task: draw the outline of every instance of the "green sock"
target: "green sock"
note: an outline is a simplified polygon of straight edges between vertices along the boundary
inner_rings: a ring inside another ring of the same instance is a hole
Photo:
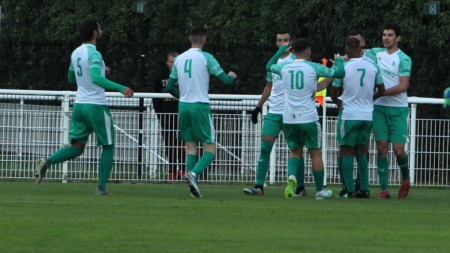
[[[214,159],[215,157],[213,153],[211,152],[206,152],[200,159],[192,171],[198,176],[199,175],[209,166]]]
[[[402,176],[402,180],[404,181],[408,180],[409,177],[409,173],[408,156],[406,153],[403,158],[401,160],[397,159],[397,162],[401,170]]]
[[[297,174],[297,169],[299,166],[300,161],[299,158],[295,157],[290,157],[288,160],[288,176],[292,176],[290,175],[296,176]]]
[[[110,176],[113,164],[114,149],[114,145],[106,145],[108,146],[103,146],[99,167],[99,180],[98,185],[104,192],[106,189],[106,184]]]
[[[192,170],[195,166],[197,161],[197,156],[195,155],[189,154],[187,155],[186,164],[186,172],[188,172]]]
[[[339,155],[338,158],[338,170],[340,178],[340,182],[343,183],[344,188],[346,186],[345,181],[343,170],[342,163],[343,162],[342,159],[339,158]]]
[[[355,190],[354,184],[353,181],[353,177],[354,161],[354,157],[352,156],[343,156],[343,172],[346,185],[348,191],[350,192],[354,192]]]
[[[388,173],[389,171],[388,166],[388,162],[387,157],[377,157],[377,161],[379,178],[380,184],[382,191],[388,190],[389,189],[388,184]]]
[[[364,154],[363,156],[356,157],[358,171],[360,176],[361,188],[362,190],[367,191],[369,190],[369,182],[368,163],[367,158]]]
[[[305,169],[304,158],[302,155],[299,160],[299,165],[297,169],[296,177],[297,181],[297,187],[304,187]]]
[[[270,154],[272,150],[273,145],[274,144],[269,141],[263,141],[261,144],[261,153],[259,158],[258,163],[256,174],[256,185],[263,185],[265,181],[268,169],[269,169],[270,158]]]
[[[71,159],[73,159],[81,155],[83,152],[77,148],[73,146],[68,146],[70,147],[67,147],[60,149],[49,157],[50,161],[51,161],[51,165],[61,163]]]
[[[316,171],[313,170],[313,174],[316,188],[316,192],[322,191],[323,189],[324,174],[324,170]]]

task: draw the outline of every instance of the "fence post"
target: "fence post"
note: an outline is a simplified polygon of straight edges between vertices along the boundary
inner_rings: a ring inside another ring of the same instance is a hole
[[[139,98],[139,113],[138,117],[139,119],[138,126],[139,130],[138,141],[138,179],[142,179],[142,156],[143,148],[142,150],[143,140],[143,114],[145,109],[144,106],[144,98]]]
[[[410,147],[409,161],[410,169],[410,181],[411,185],[415,185],[415,162],[416,142],[416,127],[417,121],[416,117],[417,113],[417,104],[411,104],[411,123],[410,134],[411,138]]]
[[[323,106],[322,133],[322,157],[324,168],[324,179],[323,184],[325,188],[327,184],[327,151],[328,153],[327,146],[327,116],[326,118],[327,105],[326,96],[324,96],[323,102]]]
[[[241,133],[242,133],[241,152],[241,175],[243,179],[245,168],[246,158],[248,138],[248,128],[247,130],[248,123],[246,120],[246,110],[243,110],[242,113],[242,128]]]
[[[18,138],[19,142],[18,147],[18,155],[21,159],[22,156],[23,148],[22,149],[23,137],[23,131],[24,127],[23,123],[24,113],[24,99],[20,99],[20,104],[19,125],[19,134]]]
[[[62,111],[63,119],[62,117],[63,123],[63,129],[61,143],[62,141],[64,147],[69,144],[69,133],[70,127],[69,129],[70,120],[70,116],[69,118],[70,113],[70,109],[69,105],[70,97],[69,95],[65,95],[63,98],[62,105]],[[68,167],[68,161],[64,161],[62,167],[63,165],[62,183],[67,183]]]

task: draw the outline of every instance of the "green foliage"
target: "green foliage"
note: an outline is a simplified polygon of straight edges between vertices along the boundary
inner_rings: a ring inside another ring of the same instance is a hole
[[[80,0],[59,1],[3,0],[2,4],[1,88],[32,89],[75,90],[76,86],[68,84],[66,75],[71,52],[81,43],[77,28],[79,21],[87,17],[96,17],[102,26],[104,37],[98,46],[108,66],[114,70],[111,79],[139,91],[152,91],[157,77],[165,65],[165,53],[174,50],[181,52],[189,48],[189,27],[196,24],[203,25],[209,28],[208,43],[204,50],[214,55],[226,71],[235,71],[239,77],[234,86],[223,86],[217,78],[211,79],[211,93],[259,94],[265,86],[265,64],[276,50],[274,39],[277,29],[289,29],[295,37],[308,37],[313,43],[313,61],[320,61],[322,57],[331,58],[335,52],[342,52],[346,33],[352,29],[359,29],[365,32],[366,48],[381,47],[381,31],[386,22],[396,22],[404,29],[400,46],[412,59],[413,65],[409,96],[442,97],[442,92],[450,83],[447,73],[450,56],[448,51],[450,26],[450,0],[441,1],[441,13],[438,17],[423,15],[423,4],[429,1],[421,0],[416,1],[404,0],[395,1],[383,0],[374,1],[356,0],[330,1],[326,0],[266,0],[254,1],[238,0],[234,1],[224,0],[219,1],[193,0],[182,1],[170,0],[163,1],[147,0],[147,13],[142,15],[131,12],[131,0],[96,1],[88,3]],[[419,117],[449,117],[449,113],[436,106],[419,106]],[[140,69],[141,49],[146,53],[145,84],[140,83]],[[148,34],[142,45],[142,26]]]

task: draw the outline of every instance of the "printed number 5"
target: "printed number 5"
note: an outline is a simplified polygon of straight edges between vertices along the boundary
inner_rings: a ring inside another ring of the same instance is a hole
[[[80,63],[81,58],[78,58],[77,62],[77,66],[79,70],[77,71],[77,75],[81,77],[83,73],[82,74],[82,69]]]
[[[189,78],[191,78],[191,73],[192,63],[192,59],[187,59],[185,63],[184,73],[188,73],[189,74]]]
[[[366,70],[364,69],[357,69],[357,71],[361,71],[362,72],[360,80],[360,86],[363,87],[363,81],[365,76]]]

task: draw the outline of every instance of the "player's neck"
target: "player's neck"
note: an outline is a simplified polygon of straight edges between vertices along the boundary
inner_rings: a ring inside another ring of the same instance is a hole
[[[387,49],[387,53],[390,54],[397,52],[399,49],[397,45],[395,46],[394,46],[390,48],[385,48]]]
[[[202,50],[202,49],[204,45],[205,44],[192,44],[191,48],[193,49],[196,48]]]
[[[294,55],[296,56],[296,60],[305,60],[307,61],[311,58],[309,56],[303,55]]]
[[[96,38],[94,38],[92,39],[83,43],[87,44],[91,44],[96,45]]]

